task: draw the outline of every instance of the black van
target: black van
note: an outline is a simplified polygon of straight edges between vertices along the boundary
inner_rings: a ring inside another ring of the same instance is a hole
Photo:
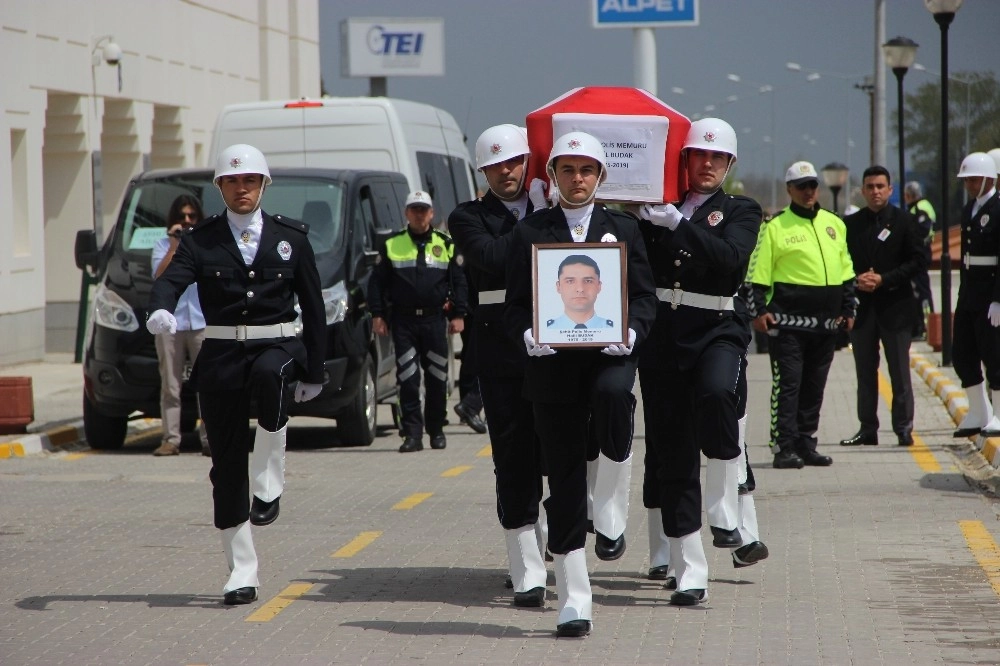
[[[307,222],[323,290],[328,328],[326,380],[321,396],[306,403],[291,403],[290,415],[315,416],[336,419],[339,443],[370,446],[376,434],[376,402],[394,402],[396,391],[394,355],[389,338],[374,336],[366,298],[368,281],[377,258],[379,239],[404,227],[403,207],[408,188],[404,175],[388,172],[301,168],[271,168],[273,183],[264,191],[263,210]],[[209,169],[154,170],[135,177],[127,188],[115,227],[100,250],[93,229],[77,232],[75,254],[76,265],[94,275],[97,283],[84,342],[84,428],[89,445],[95,449],[117,449],[123,447],[129,418],[139,414],[158,418],[160,378],[154,340],[144,326],[152,281],[151,250],[157,238],[165,235],[165,218],[172,202],[180,194],[196,195],[207,215],[226,209]],[[192,430],[196,416],[194,393],[184,388],[181,429]]]

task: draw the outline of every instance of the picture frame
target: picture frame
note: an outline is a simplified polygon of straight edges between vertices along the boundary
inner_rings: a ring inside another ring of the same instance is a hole
[[[614,344],[628,344],[628,326],[627,261],[626,248],[624,242],[600,243],[568,243],[534,244],[532,248],[533,334],[537,343],[554,347],[604,347]]]

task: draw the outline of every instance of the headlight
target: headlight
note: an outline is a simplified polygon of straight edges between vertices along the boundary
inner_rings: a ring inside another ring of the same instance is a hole
[[[96,292],[94,298],[94,309],[95,323],[110,329],[128,332],[133,332],[139,329],[139,322],[131,306],[117,294],[101,283]]]
[[[348,294],[343,280],[330,287],[322,290],[322,294],[325,306],[326,320],[328,326],[345,320],[348,309]]]

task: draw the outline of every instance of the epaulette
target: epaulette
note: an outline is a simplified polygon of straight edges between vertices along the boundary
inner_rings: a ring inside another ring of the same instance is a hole
[[[550,326],[554,323],[555,319],[550,319],[546,320],[546,326]]]
[[[614,324],[613,320],[610,319],[606,319],[606,326],[608,327],[612,327],[615,325]]]
[[[189,233],[193,233],[210,226],[220,220],[225,220],[226,218],[225,214],[216,213],[199,221],[191,228]]]
[[[432,228],[432,232],[433,232],[443,237],[447,244],[451,244],[453,242],[451,236],[445,231],[436,228]]]
[[[285,227],[307,234],[309,230],[309,225],[303,222],[280,215],[273,215],[272,219]]]

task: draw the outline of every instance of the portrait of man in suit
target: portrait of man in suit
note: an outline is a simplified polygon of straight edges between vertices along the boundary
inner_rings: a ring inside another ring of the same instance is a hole
[[[590,256],[582,254],[573,254],[568,256],[559,264],[555,286],[564,306],[564,313],[557,317],[546,319],[547,328],[564,329],[587,329],[612,327],[614,323],[612,319],[596,314],[595,305],[602,288],[600,265]]]

